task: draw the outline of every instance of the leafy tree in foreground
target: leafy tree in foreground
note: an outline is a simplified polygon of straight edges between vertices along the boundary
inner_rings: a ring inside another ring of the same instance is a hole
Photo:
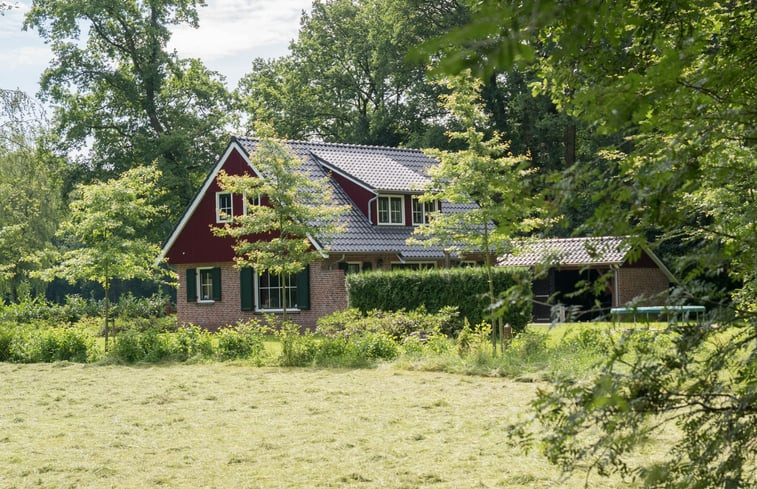
[[[284,318],[288,304],[289,276],[301,271],[311,263],[321,258],[321,252],[314,247],[314,243],[325,248],[331,238],[340,228],[337,223],[338,217],[347,211],[347,207],[334,204],[332,188],[328,178],[316,179],[303,167],[303,162],[287,148],[285,144],[278,141],[272,128],[263,124],[256,124],[257,134],[260,138],[251,159],[252,165],[263,176],[231,176],[221,173],[218,181],[224,190],[243,195],[247,200],[247,215],[233,216],[232,222],[213,230],[216,235],[235,238],[236,267],[253,267],[258,274],[266,272],[278,276],[283,289],[281,301]]]
[[[150,167],[141,166],[127,171],[119,178],[77,187],[73,192],[73,199],[70,205],[70,216],[62,224],[58,234],[65,246],[71,248],[62,253],[55,266],[45,271],[42,276],[46,278],[60,277],[72,283],[79,281],[94,281],[103,287],[105,294],[105,346],[107,351],[108,342],[110,302],[109,294],[111,282],[115,279],[127,280],[132,279],[153,280],[169,274],[157,261],[160,250],[159,245],[146,238],[145,232],[153,221],[164,217],[165,209],[157,203],[162,195],[159,185],[160,172]]]
[[[594,0],[554,2],[484,0],[478,3],[469,24],[436,44],[450,49],[442,65],[452,73],[470,66],[483,75],[516,62],[532,63],[540,73],[539,91],[549,94],[558,106],[607,133],[619,131],[627,137],[623,147],[608,148],[605,153],[618,165],[617,175],[605,180],[605,189],[593,196],[600,204],[592,223],[596,231],[628,234],[633,245],[645,237],[687,245],[687,254],[676,264],[682,283],[671,291],[671,303],[704,303],[711,311],[703,325],[671,325],[651,338],[641,334],[621,338],[594,378],[579,383],[572,379],[555,383],[554,390],[542,392],[535,404],[543,430],[541,440],[549,458],[568,471],[581,467],[597,468],[602,473],[617,471],[639,477],[646,486],[675,488],[752,487],[757,484],[757,164],[755,115],[757,111],[754,32],[757,28],[757,15],[753,2],[696,0],[680,2],[650,1],[632,4]],[[649,465],[633,465],[630,456],[645,440],[672,423],[682,434],[665,458]],[[731,283],[725,288],[714,279],[726,274]]]
[[[497,299],[493,283],[493,258],[507,249],[513,237],[533,230],[540,222],[539,215],[541,211],[536,199],[530,197],[528,158],[524,156],[513,156],[499,134],[487,139],[482,131],[488,120],[478,102],[481,85],[469,76],[459,76],[446,82],[451,94],[442,97],[446,108],[464,129],[460,131],[448,133],[450,140],[462,143],[466,149],[455,152],[430,149],[426,152],[440,162],[429,170],[431,181],[420,200],[425,203],[441,202],[445,205],[463,206],[461,210],[443,213],[435,212],[426,225],[415,228],[411,242],[444,247],[447,252],[460,251],[483,253],[488,280],[490,304],[494,310]],[[500,323],[498,335],[502,340],[506,335]],[[493,342],[498,328],[492,327]],[[473,201],[478,206],[470,206]]]

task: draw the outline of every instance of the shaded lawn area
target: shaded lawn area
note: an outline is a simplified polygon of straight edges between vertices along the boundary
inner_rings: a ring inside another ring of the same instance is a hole
[[[49,487],[209,487],[228,488],[376,487],[404,488],[427,487],[452,488],[483,487],[584,487],[583,475],[566,480],[535,451],[528,454],[508,445],[505,426],[525,410],[540,384],[430,372],[403,371],[388,367],[360,370],[254,368],[227,364],[167,365],[133,367],[61,363],[21,365],[0,363],[0,488]],[[590,487],[633,487],[618,480],[591,479]]]

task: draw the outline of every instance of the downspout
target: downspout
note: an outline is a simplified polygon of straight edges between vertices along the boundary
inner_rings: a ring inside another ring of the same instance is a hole
[[[372,203],[376,201],[378,197],[378,194],[374,194],[374,198],[369,199],[368,204],[368,210],[367,208],[368,214],[368,219],[370,224],[373,225],[371,208],[372,210]]]
[[[618,276],[619,272],[618,268],[614,268],[614,284],[615,294],[614,292],[615,298],[615,307],[620,307],[619,298],[619,293]]]

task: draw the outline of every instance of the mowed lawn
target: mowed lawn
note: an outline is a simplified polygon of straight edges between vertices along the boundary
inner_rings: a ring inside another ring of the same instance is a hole
[[[539,385],[502,379],[399,370],[388,366],[362,370],[256,368],[225,364],[178,365],[131,367],[60,363],[25,365],[0,364],[0,488],[161,487],[192,488],[425,487],[454,488],[504,487],[584,487],[583,475],[566,480],[535,451],[526,454],[508,444],[505,425],[524,411]],[[630,487],[619,480],[595,479],[589,487]]]

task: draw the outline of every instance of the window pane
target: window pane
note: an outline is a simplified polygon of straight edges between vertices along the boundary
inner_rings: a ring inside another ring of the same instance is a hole
[[[218,220],[222,222],[229,221],[233,215],[232,204],[232,197],[231,193],[218,193],[217,196]]]
[[[391,206],[391,223],[396,224],[402,224],[402,197],[392,197],[390,202]]]
[[[379,197],[378,202],[378,223],[389,223],[389,206],[387,197]]]
[[[199,272],[199,280],[200,284],[199,291],[199,296],[200,300],[212,300],[213,296],[213,289],[212,270],[208,269],[201,269]]]
[[[283,306],[283,287],[279,276],[265,272],[259,275],[258,284],[259,309],[281,309]],[[287,281],[287,309],[293,308],[296,302],[297,292],[296,282],[294,276],[290,275]]]
[[[423,204],[416,198],[412,198],[413,216],[413,224],[420,224],[424,222]]]

